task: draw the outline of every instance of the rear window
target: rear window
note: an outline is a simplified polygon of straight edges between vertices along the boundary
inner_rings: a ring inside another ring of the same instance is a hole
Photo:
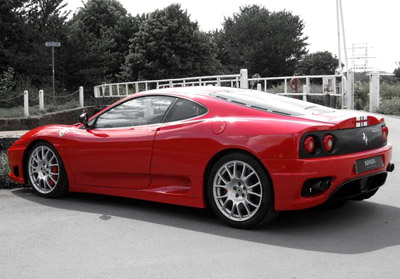
[[[221,91],[210,93],[210,96],[229,102],[255,109],[277,114],[294,116],[327,113],[335,111],[333,109],[312,103],[296,99],[253,90],[247,90],[235,89],[231,90]]]
[[[207,109],[200,105],[191,101],[185,99],[181,99],[179,98],[173,105],[166,115],[164,122],[169,122],[182,120],[192,118],[206,113]]]

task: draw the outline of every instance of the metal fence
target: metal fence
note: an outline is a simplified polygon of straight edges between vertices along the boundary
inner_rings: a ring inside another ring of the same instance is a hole
[[[123,97],[128,95],[145,91],[152,89],[169,88],[177,87],[196,86],[202,86],[213,85],[218,86],[239,87],[239,80],[240,74],[234,75],[205,76],[199,77],[177,78],[173,79],[153,80],[117,83],[103,84],[94,87],[94,95],[96,98],[107,97]]]
[[[37,97],[30,98],[29,94],[33,94],[34,93],[29,93],[28,90],[24,90],[23,94],[17,96],[12,98],[0,100],[0,108],[1,106],[1,102],[8,102],[13,101],[19,99],[23,100],[23,106],[24,114],[25,118],[30,116],[29,105],[30,102],[38,102],[38,104],[39,110],[44,111],[45,104],[44,99],[45,95],[43,90],[39,90]],[[53,97],[59,100],[65,99],[63,100],[70,100],[72,96],[77,95],[78,95],[79,101],[79,107],[83,107],[84,105],[84,91],[82,86],[80,86],[79,89],[72,93],[66,95]]]
[[[348,73],[345,75],[324,75],[302,76],[268,77],[254,77],[248,78],[247,69],[242,69],[239,74],[195,77],[140,81],[103,84],[94,87],[94,95],[96,98],[123,97],[132,94],[153,89],[192,86],[204,86],[209,85],[257,89],[266,92],[287,96],[301,98],[306,101],[310,101],[315,102],[319,96],[319,103],[330,106],[337,106],[341,108],[345,108],[354,109],[353,98],[354,92],[354,73]],[[292,86],[294,80],[297,86]]]

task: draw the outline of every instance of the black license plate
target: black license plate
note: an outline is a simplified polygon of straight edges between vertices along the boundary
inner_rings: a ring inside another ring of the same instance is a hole
[[[378,156],[371,157],[363,159],[360,159],[355,162],[355,171],[357,174],[380,168],[383,167],[383,162],[381,156],[378,155]]]

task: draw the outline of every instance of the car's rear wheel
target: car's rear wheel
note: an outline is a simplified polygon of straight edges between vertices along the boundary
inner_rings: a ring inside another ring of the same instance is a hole
[[[39,195],[50,198],[59,197],[65,195],[68,191],[68,183],[66,173],[61,158],[55,148],[50,144],[46,142],[39,142],[32,147],[29,153],[27,162],[26,163],[26,167],[29,183]]]
[[[248,155],[240,153],[233,153],[223,157],[216,162],[212,168],[208,178],[207,195],[210,206],[218,217],[231,226],[239,228],[248,228],[270,222],[275,219],[277,213],[274,209],[274,199],[272,186],[267,173],[258,161],[252,157]]]

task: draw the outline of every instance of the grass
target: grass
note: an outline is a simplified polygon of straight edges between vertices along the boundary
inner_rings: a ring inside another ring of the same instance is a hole
[[[8,159],[7,155],[5,151],[0,151],[0,177],[8,176],[8,174],[10,171],[9,162],[8,164]]]
[[[57,105],[51,104],[45,105],[45,109],[44,111],[40,110],[38,106],[33,106],[29,107],[29,114],[32,116],[39,115],[52,112],[59,111],[76,108],[79,107],[79,102],[74,100],[72,100],[63,104]],[[17,106],[19,107],[7,108],[1,108],[0,111],[0,118],[24,117],[24,110],[23,106]]]

